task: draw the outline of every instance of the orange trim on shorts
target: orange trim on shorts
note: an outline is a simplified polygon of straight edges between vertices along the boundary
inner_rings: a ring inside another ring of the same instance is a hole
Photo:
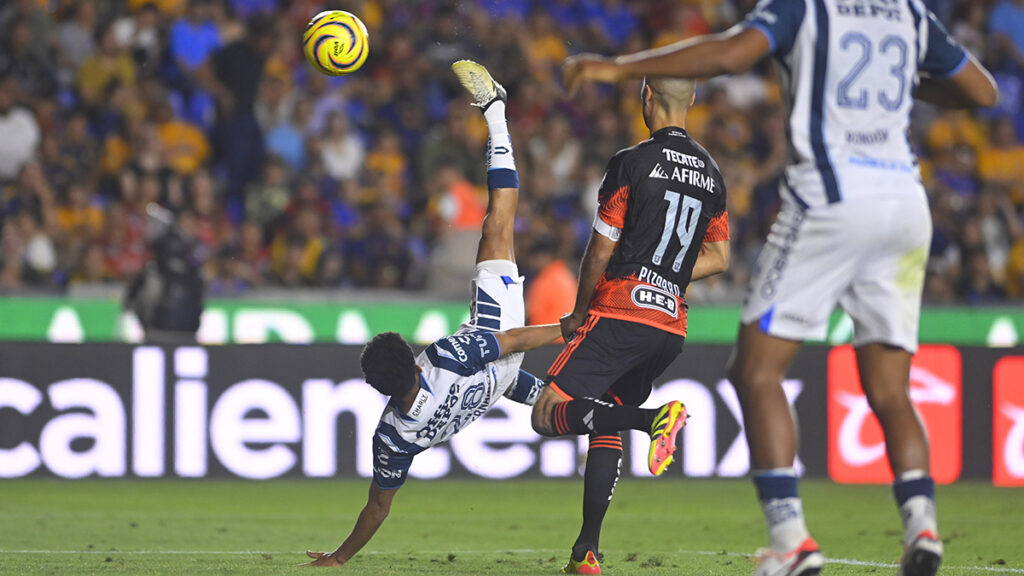
[[[575,400],[574,398],[566,393],[560,388],[557,385],[553,380],[547,384],[552,390],[562,398],[567,401]]]
[[[624,314],[619,314],[596,311],[590,311],[589,314],[593,316],[620,320],[634,323],[643,324],[667,332],[680,335],[686,337],[687,333],[685,329],[681,330],[670,327],[664,324],[658,323],[637,317]]]
[[[599,318],[594,315],[590,315],[584,325],[579,328],[571,341],[557,358],[548,372],[549,376],[556,376],[568,360],[571,355],[597,323]]]

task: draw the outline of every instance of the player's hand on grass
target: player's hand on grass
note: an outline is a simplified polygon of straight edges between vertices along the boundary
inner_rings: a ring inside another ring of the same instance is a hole
[[[563,66],[563,84],[570,95],[574,94],[583,82],[617,83],[621,78],[620,70],[613,59],[592,54],[581,54],[567,58]]]
[[[300,566],[335,566],[339,567],[344,564],[331,553],[315,552],[308,550],[306,552],[307,556],[313,559],[313,560]]]
[[[578,328],[583,325],[585,318],[577,316],[571,313],[565,315],[560,319],[561,331],[563,338],[567,343],[571,341]]]

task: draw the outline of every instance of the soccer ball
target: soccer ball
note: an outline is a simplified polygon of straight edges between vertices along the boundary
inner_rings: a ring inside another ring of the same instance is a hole
[[[303,36],[303,51],[309,63],[322,73],[333,76],[346,75],[359,69],[365,61],[369,50],[367,29],[361,20],[351,13],[339,10],[331,10],[319,13],[309,23]]]

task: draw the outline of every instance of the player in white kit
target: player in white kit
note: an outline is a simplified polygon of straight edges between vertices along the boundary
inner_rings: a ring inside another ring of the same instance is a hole
[[[430,447],[445,441],[480,417],[503,396],[520,403],[533,405],[543,386],[543,382],[520,368],[523,352],[552,342],[560,336],[560,324],[524,327],[523,279],[519,275],[513,252],[514,222],[517,208],[518,182],[505,115],[505,92],[481,65],[468,61],[458,61],[451,68],[482,109],[489,129],[488,170],[489,204],[478,249],[470,321],[451,336],[437,340],[416,357],[401,335],[393,332],[378,334],[364,349],[360,362],[367,383],[390,398],[373,438],[374,477],[369,489],[369,497],[350,535],[333,553],[307,552],[313,566],[341,566],[368,542],[389,513],[394,495],[407,478],[414,457]]]
[[[907,134],[914,97],[949,107],[992,106],[999,94],[988,72],[956,43],[920,0],[762,0],[742,24],[722,34],[691,39],[660,49],[609,59],[586,54],[569,60],[565,67],[566,85],[572,88],[584,80],[614,82],[626,77],[663,76],[702,78],[745,71],[769,54],[774,57],[787,104],[791,157],[781,185],[782,207],[752,276],[730,374],[741,401],[757,490],[769,526],[770,546],[761,556],[756,575],[818,575],[825,561],[806,528],[795,474],[796,430],[780,383],[803,340],[824,338],[830,313],[837,303],[851,316],[861,381],[868,399],[883,428],[904,530],[900,575],[932,576],[941,562],[942,545],[938,535],[927,440],[908,393],[911,355],[916,351],[921,295],[932,228],[927,200]]]

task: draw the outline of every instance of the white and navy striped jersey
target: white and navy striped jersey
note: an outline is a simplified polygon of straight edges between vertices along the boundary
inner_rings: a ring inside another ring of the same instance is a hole
[[[967,62],[967,55],[920,0],[761,0],[743,24],[761,31],[769,38],[789,112],[788,126],[791,159],[783,184],[783,197],[806,208],[872,195],[906,193],[901,181],[920,182],[920,176],[915,157],[907,138],[914,93],[920,71],[935,76],[955,75]]]
[[[373,439],[374,479],[378,486],[387,489],[399,488],[406,479],[414,456],[434,445],[444,442],[481,416],[504,395],[526,404],[528,395],[536,396],[543,383],[527,373],[518,371],[522,353],[502,356],[497,339],[493,333],[485,330],[470,330],[440,339],[429,346],[416,358],[416,364],[422,369],[417,397],[409,413],[403,413],[393,401],[385,407]],[[529,379],[521,391],[516,388],[517,379]],[[516,397],[522,391],[524,398]]]

